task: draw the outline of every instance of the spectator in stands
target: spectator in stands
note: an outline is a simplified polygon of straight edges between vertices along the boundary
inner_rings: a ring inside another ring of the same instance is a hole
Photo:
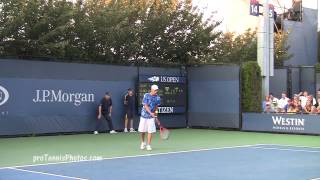
[[[101,100],[98,109],[98,121],[96,125],[96,131],[95,129],[94,134],[98,134],[98,129],[102,122],[101,120],[100,120],[102,116],[104,117],[107,122],[109,126],[110,131],[111,135],[113,133],[117,133],[114,129],[114,128],[111,117],[112,109],[112,101],[111,96],[109,92],[106,92],[104,97]]]
[[[125,127],[124,132],[128,132],[128,121],[130,121],[130,132],[136,132],[133,127],[133,123],[135,108],[135,99],[133,89],[129,88],[127,93],[125,94],[124,98],[125,116]]]
[[[277,109],[278,105],[278,99],[276,97],[275,98],[271,92],[269,95],[269,96],[271,104],[271,109],[273,112],[277,112],[278,108]]]
[[[297,109],[298,110],[295,106],[293,102],[289,102],[288,104],[287,113],[297,113]]]
[[[295,94],[293,100],[293,104],[298,114],[298,112],[301,112],[302,108],[301,107],[301,103],[299,97],[299,95],[297,94]]]
[[[303,109],[303,113],[311,113],[312,109],[312,105],[311,101],[307,101],[306,104]]]
[[[310,94],[307,98],[307,100],[311,101],[313,106],[314,105],[316,104],[316,99],[311,95]]]
[[[311,112],[309,113],[313,114],[317,114],[318,112],[317,108],[314,106],[311,107]]]
[[[318,98],[316,103],[315,106],[317,109],[320,109],[320,98]]]
[[[264,98],[266,99],[262,102],[262,108],[264,112],[267,112],[267,107],[269,112],[270,112],[270,107],[271,109],[270,104],[271,106],[270,97],[268,95]]]
[[[271,113],[272,112],[271,105],[270,104],[266,104],[266,106],[264,108],[264,112],[267,113]]]
[[[320,97],[320,87],[317,91],[316,98],[319,99]]]
[[[302,92],[300,92],[299,95],[301,97],[299,97],[301,104],[302,109],[304,109],[306,105],[308,98],[308,92],[306,91]]]
[[[320,97],[319,99],[318,97],[317,102],[315,106],[317,110],[317,113],[320,113]]]
[[[281,99],[278,100],[278,107],[280,112],[286,112],[288,104],[289,98],[287,98],[286,92],[282,92]]]

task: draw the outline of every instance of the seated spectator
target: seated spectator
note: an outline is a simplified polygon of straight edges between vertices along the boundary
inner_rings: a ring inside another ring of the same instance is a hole
[[[317,108],[314,106],[311,107],[311,112],[309,113],[313,114],[317,114],[318,112]]]
[[[320,97],[320,87],[317,91],[316,98],[319,99]]]
[[[302,108],[301,107],[301,103],[299,97],[298,93],[297,95],[296,93],[293,98],[293,104],[297,111],[298,112],[296,113],[301,112]]]
[[[271,104],[270,99],[268,95],[264,98],[266,99],[262,102],[262,108],[264,112],[266,112],[267,104],[269,109]]]
[[[271,108],[271,104],[269,103],[270,104],[266,104],[264,111],[266,113],[274,113],[275,111]]]
[[[296,113],[298,112],[298,110],[295,106],[293,102],[289,103],[288,106],[287,113],[293,113],[291,114]]]
[[[279,111],[277,111],[278,109],[278,99],[275,97],[274,97],[272,93],[270,93],[269,98],[270,98],[271,106],[272,111],[277,112]]]
[[[310,94],[307,98],[307,100],[311,101],[313,106],[314,104],[315,106],[316,102],[315,98],[311,95]]]
[[[318,98],[317,100],[317,104],[316,102],[315,106],[318,110],[320,113],[319,109],[320,111],[320,98]]]
[[[300,92],[299,95],[300,97],[299,98],[301,102],[301,106],[303,109],[306,105],[308,98],[308,92],[306,91],[302,92],[304,93]]]
[[[311,101],[307,101],[305,107],[303,109],[303,113],[311,113],[312,109],[312,105]]]
[[[287,98],[287,96],[285,92],[283,92],[281,96],[281,99],[278,100],[278,108],[279,108],[281,112],[286,112],[287,108],[286,110],[288,104],[289,98]]]

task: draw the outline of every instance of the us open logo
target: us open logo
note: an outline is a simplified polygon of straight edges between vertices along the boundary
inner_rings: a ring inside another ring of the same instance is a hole
[[[2,86],[0,86],[0,106],[4,104],[8,101],[9,97],[9,92]]]

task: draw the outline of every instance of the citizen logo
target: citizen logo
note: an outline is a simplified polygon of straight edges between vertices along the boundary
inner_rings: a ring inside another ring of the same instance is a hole
[[[6,90],[8,89],[6,89],[2,86],[0,86],[0,106],[4,104],[8,101],[9,97],[9,92]]]

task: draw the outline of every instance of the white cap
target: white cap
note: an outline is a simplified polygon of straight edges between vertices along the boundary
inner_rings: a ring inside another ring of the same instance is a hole
[[[152,85],[151,88],[153,90],[158,90],[159,89],[157,85]]]

